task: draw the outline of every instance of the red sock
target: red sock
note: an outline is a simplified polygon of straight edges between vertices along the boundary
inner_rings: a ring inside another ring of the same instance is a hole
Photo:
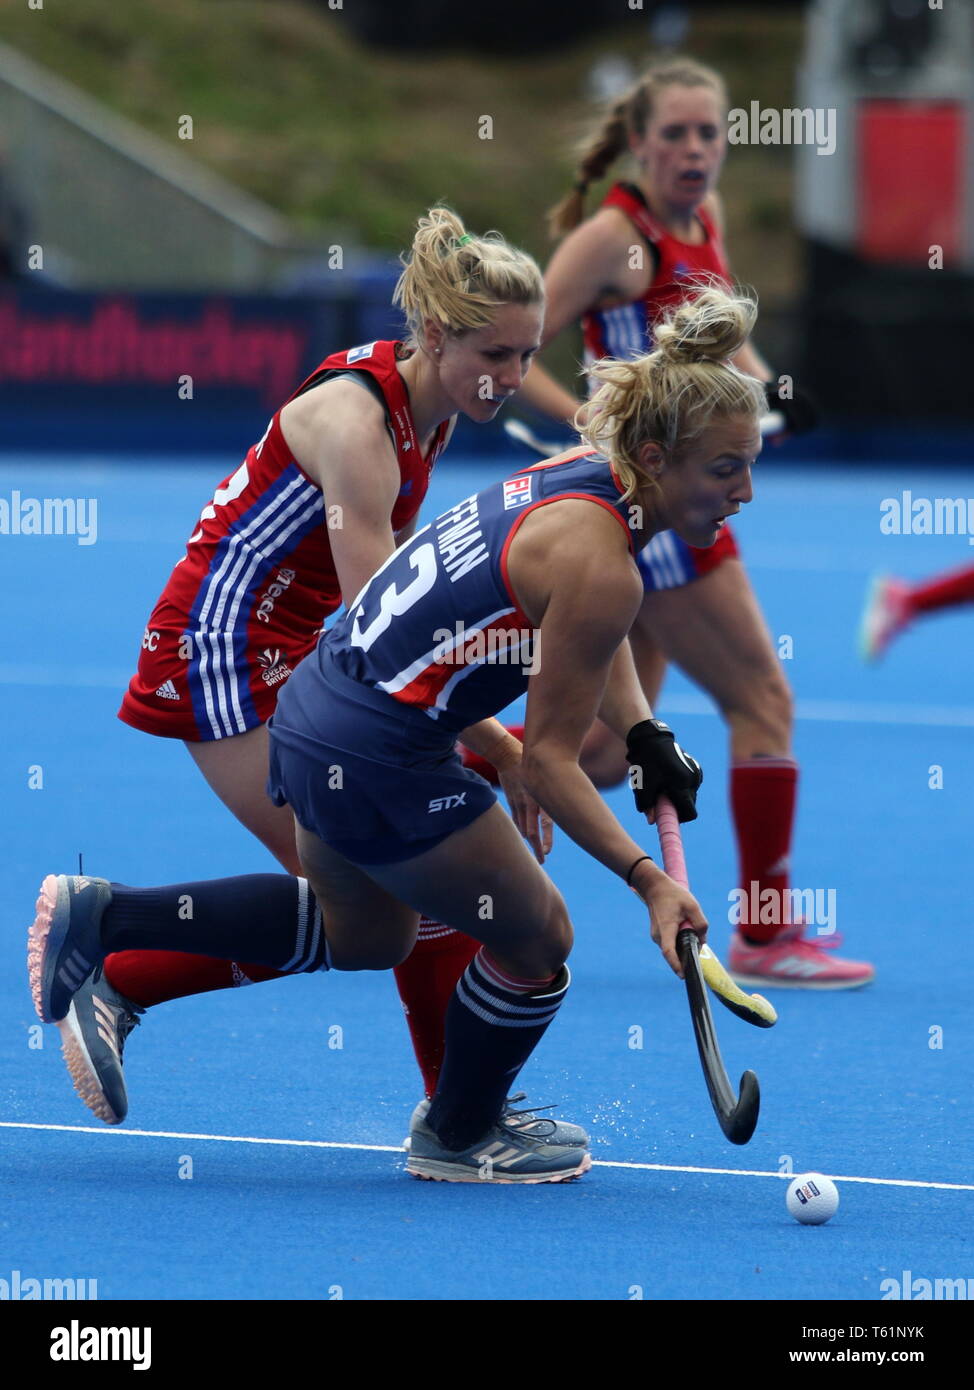
[[[127,950],[111,954],[106,958],[104,973],[112,987],[132,1002],[144,1008],[174,999],[284,977],[283,973],[262,965],[241,963],[185,953],[150,950]]]
[[[928,612],[943,608],[974,601],[974,566],[953,571],[911,588],[907,597],[907,601],[913,613]]]
[[[762,924],[750,905],[760,903],[760,894],[767,888],[782,896],[789,886],[790,867],[789,862],[797,791],[798,765],[790,758],[760,758],[732,764],[730,794],[739,854],[740,885],[747,897],[741,913],[741,933],[752,943],[767,943],[789,925],[781,920],[785,914],[779,910],[776,922]],[[779,895],[775,900],[780,909],[784,899]]]
[[[459,748],[463,765],[477,772],[492,785],[499,786],[499,779],[497,770],[489,760],[473,752],[461,744]],[[523,742],[524,727],[520,725],[506,726],[508,732],[519,740]]]
[[[480,944],[464,934],[422,917],[417,941],[409,957],[393,971],[406,1016],[418,1064],[422,1073],[427,1097],[431,1098],[435,1092],[444,1053],[446,1011],[461,975],[480,948]]]

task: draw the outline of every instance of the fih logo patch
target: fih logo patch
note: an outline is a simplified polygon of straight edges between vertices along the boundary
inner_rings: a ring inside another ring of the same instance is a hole
[[[531,502],[533,478],[530,474],[504,481],[503,486],[504,510],[510,510]]]

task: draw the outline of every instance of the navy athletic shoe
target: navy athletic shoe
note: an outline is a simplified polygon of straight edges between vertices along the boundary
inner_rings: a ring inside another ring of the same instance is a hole
[[[122,1061],[125,1042],[145,1011],[115,990],[104,976],[100,965],[72,998],[66,1017],[57,1024],[61,1032],[63,1056],[77,1093],[96,1117],[111,1125],[120,1123],[126,1118],[128,1103]]]
[[[587,1148],[590,1135],[580,1126],[538,1115],[538,1111],[554,1108],[550,1105],[515,1111],[513,1105],[526,1100],[526,1093],[519,1092],[507,1098],[501,1117],[502,1122],[507,1126],[552,1144],[569,1147]]]
[[[430,1102],[425,1100],[416,1107],[411,1122],[406,1170],[416,1177],[431,1180],[462,1182],[537,1183],[566,1181],[580,1176],[591,1167],[591,1157],[587,1149],[558,1145],[510,1126],[503,1117],[478,1141],[462,1151],[449,1151],[425,1121]]]
[[[507,1098],[499,1121],[507,1126],[549,1143],[567,1147],[588,1148],[589,1136],[581,1126],[540,1116],[537,1111],[554,1108],[551,1105],[522,1110],[513,1109],[517,1103],[526,1100],[526,1093],[520,1092]],[[419,1103],[414,1113],[425,1120],[431,1102],[427,1099]],[[408,1135],[403,1142],[404,1149],[410,1149],[410,1139]]]
[[[113,897],[107,880],[80,876],[48,875],[43,881],[36,905],[36,915],[28,935],[28,966],[31,990],[38,1015],[44,1022],[59,1022],[67,1013],[73,996],[104,957],[99,931],[101,916]]]

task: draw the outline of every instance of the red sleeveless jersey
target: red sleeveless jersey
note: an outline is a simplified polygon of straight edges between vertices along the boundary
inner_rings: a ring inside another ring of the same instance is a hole
[[[139,666],[118,713],[122,720],[148,732],[197,742],[240,734],[265,722],[273,711],[278,687],[314,646],[326,618],[343,602],[329,541],[324,494],[291,455],[281,430],[278,409],[261,440],[251,447],[242,465],[220,485],[206,508],[149,620],[143,639]],[[410,354],[400,342],[378,341],[326,357],[288,400],[337,375],[355,371],[372,378],[381,392],[402,481],[391,517],[392,530],[399,531],[415,517],[426,494],[432,467],[444,447],[450,421],[440,424],[425,458],[421,452],[406,387],[395,365]]]
[[[602,357],[627,358],[653,350],[653,327],[664,311],[693,294],[691,280],[700,275],[716,276],[729,285],[730,273],[719,232],[710,215],[701,207],[696,215],[707,236],[701,245],[691,245],[675,238],[650,211],[640,190],[632,184],[618,183],[611,188],[601,206],[620,207],[649,245],[656,269],[644,296],[627,304],[587,312],[582,319],[586,361],[590,363]],[[725,526],[712,547],[704,549],[689,546],[671,531],[659,534],[650,541],[638,559],[647,590],[678,588],[718,567],[724,560],[739,557],[736,541],[730,526]]]
[[[698,246],[679,241],[651,213],[640,190],[632,184],[616,183],[601,204],[621,209],[650,246],[655,261],[655,275],[641,299],[611,308],[587,311],[582,320],[586,361],[592,361],[605,356],[625,358],[651,351],[653,346],[653,326],[664,311],[688,297],[688,281],[702,274],[718,276],[725,284],[730,284],[730,274],[719,233],[710,215],[701,208],[696,215],[706,234],[706,240]]]

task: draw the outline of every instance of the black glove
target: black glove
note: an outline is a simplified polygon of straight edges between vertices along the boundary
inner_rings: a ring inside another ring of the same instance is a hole
[[[765,383],[765,393],[769,411],[778,411],[784,416],[786,432],[791,435],[800,435],[813,429],[819,424],[819,410],[810,396],[792,383],[789,389],[790,395],[780,396],[777,379]]]
[[[661,721],[652,719],[639,722],[630,729],[627,739],[627,759],[633,770],[630,779],[634,792],[637,810],[644,812],[653,810],[660,795],[666,795],[673,802],[680,823],[696,819],[696,793],[704,778],[700,765],[681,748],[669,727]]]

